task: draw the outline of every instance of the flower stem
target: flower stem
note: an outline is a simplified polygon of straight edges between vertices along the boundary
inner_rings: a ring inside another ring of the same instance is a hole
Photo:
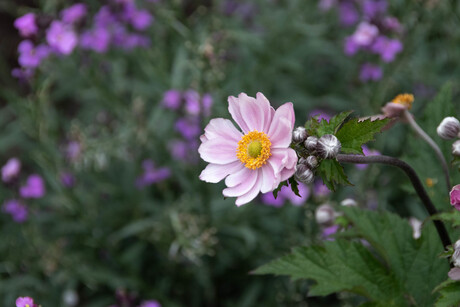
[[[376,156],[368,156],[352,155],[340,154],[336,157],[338,162],[348,163],[363,164],[378,163],[390,165],[398,167],[404,171],[409,178],[417,194],[431,217],[437,214],[437,210],[430,199],[414,169],[405,162],[396,158],[382,155]],[[450,238],[443,222],[439,220],[432,220],[435,226],[444,248],[447,250],[447,246],[452,245]]]
[[[447,187],[447,191],[449,194],[451,187],[449,173],[448,165],[443,154],[442,153],[439,147],[433,140],[430,136],[426,134],[424,130],[418,125],[409,111],[405,109],[404,113],[404,117],[409,123],[413,129],[435,152],[439,161],[440,161],[445,177]]]

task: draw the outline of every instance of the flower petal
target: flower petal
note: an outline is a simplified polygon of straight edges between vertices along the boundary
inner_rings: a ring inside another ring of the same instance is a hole
[[[292,103],[286,103],[279,107],[276,111],[269,129],[268,134],[269,138],[272,143],[272,148],[286,148],[290,145],[295,121],[294,112]]]
[[[275,176],[273,168],[268,164],[267,164],[259,168],[259,177],[262,178],[261,187],[261,193],[265,193],[269,192],[273,190],[277,187],[277,182],[279,185],[279,182]]]
[[[256,172],[256,171],[250,169],[245,167],[244,164],[239,161],[238,161],[242,167],[238,171],[233,173],[226,178],[225,183],[227,187],[234,187],[247,181],[247,179],[254,175],[249,173]]]
[[[207,162],[221,165],[230,163],[235,161],[238,159],[236,155],[237,144],[234,140],[223,138],[213,138],[215,139],[208,140],[200,145],[198,149],[201,158]]]
[[[268,133],[275,111],[268,100],[262,93],[258,92],[256,96],[257,101],[261,108],[262,109],[264,121],[262,131],[266,133]]]
[[[216,164],[212,163],[207,165],[207,166],[201,173],[199,177],[201,180],[212,183],[216,183],[220,181],[230,174],[237,172],[245,166],[239,161],[235,161],[228,164]]]
[[[249,192],[253,187],[257,180],[258,176],[258,172],[257,171],[247,172],[247,176],[244,181],[237,185],[233,187],[229,187],[223,190],[223,195],[227,197],[237,197],[245,194]]]
[[[205,133],[204,135],[208,140],[222,137],[231,139],[237,142],[241,139],[242,133],[236,129],[234,125],[230,120],[221,118],[216,118],[211,120],[205,129]]]
[[[284,148],[286,149],[278,148],[271,148],[271,156],[268,160],[269,164],[273,168],[275,177],[278,177],[281,171],[285,168],[291,169],[295,169],[295,166],[297,162],[297,156],[295,152],[292,148]]]
[[[259,194],[262,183],[262,178],[259,177],[261,176],[257,176],[257,180],[256,181],[253,185],[251,189],[246,193],[245,194],[238,197],[235,203],[238,207],[239,206],[243,205],[251,201]]]
[[[233,96],[229,96],[228,99],[229,105],[228,109],[234,121],[237,123],[244,133],[246,133],[250,131],[247,125],[242,116],[240,107],[241,103],[240,104],[239,98],[237,98]]]

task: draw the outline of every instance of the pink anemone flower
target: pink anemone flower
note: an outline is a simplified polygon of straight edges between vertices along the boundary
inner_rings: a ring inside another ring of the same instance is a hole
[[[275,189],[279,183],[288,179],[294,174],[298,157],[295,152],[290,146],[295,117],[292,103],[285,103],[275,111],[265,96],[258,92],[256,98],[250,97],[242,92],[237,98],[232,96],[228,98],[230,114],[242,131],[237,130],[230,120],[221,118],[212,119],[205,129],[205,134],[200,137],[202,143],[198,150],[202,159],[210,163],[200,174],[200,179],[207,182],[216,183],[224,179],[227,187],[223,191],[224,197],[237,197],[235,205],[240,206],[249,202],[255,198],[259,192],[266,193]]]

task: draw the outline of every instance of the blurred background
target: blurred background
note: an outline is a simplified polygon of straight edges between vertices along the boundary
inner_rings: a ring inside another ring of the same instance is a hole
[[[205,164],[196,153],[204,126],[214,117],[229,117],[226,97],[244,92],[253,97],[261,91],[276,107],[289,100],[294,103],[298,126],[314,114],[326,119],[340,111],[355,110],[354,116],[368,116],[380,113],[380,108],[398,94],[404,92],[415,94],[414,113],[421,126],[437,127],[423,107],[448,83],[457,102],[460,77],[460,1],[419,0],[259,0],[202,0],[92,0],[79,2],[58,0],[1,0],[0,7],[0,160],[2,171],[0,190],[0,306],[12,306],[18,296],[31,296],[43,306],[138,306],[154,300],[163,306],[353,306],[363,299],[346,293],[320,298],[308,296],[309,282],[278,277],[250,275],[255,268],[290,251],[290,247],[328,240],[335,227],[314,218],[318,207],[325,204],[333,208],[350,199],[363,208],[386,209],[423,220],[426,216],[405,178],[398,171],[377,166],[346,166],[353,187],[342,188],[331,194],[319,180],[310,186],[301,186],[301,199],[284,188],[277,199],[265,194],[243,207],[236,207],[233,199],[224,199],[221,193],[224,184],[208,184],[197,179]],[[403,123],[396,124],[389,133],[370,144],[364,153],[403,156],[418,169],[426,186],[441,208],[450,204],[435,191],[444,190],[442,174],[425,165],[433,157]]]

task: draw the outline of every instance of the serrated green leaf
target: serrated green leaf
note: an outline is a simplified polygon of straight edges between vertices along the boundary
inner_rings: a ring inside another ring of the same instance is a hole
[[[313,116],[315,117],[312,117],[308,120],[307,120],[305,124],[305,128],[308,134],[308,135],[315,136],[316,136],[316,132],[319,127],[320,127],[320,123],[317,116]]]
[[[354,154],[363,154],[362,149],[362,145],[370,141],[373,141],[375,134],[381,132],[382,128],[387,124],[390,119],[374,120],[368,119],[360,122],[358,118],[354,118],[345,123],[341,128],[337,131],[336,136],[340,141],[342,146],[341,151],[345,153]]]
[[[456,282],[454,283],[450,283],[446,286],[440,291],[440,296],[435,305],[437,307],[452,307],[459,306],[460,304],[460,282]]]
[[[265,274],[288,275],[295,279],[304,278],[316,280],[316,284],[310,288],[310,295],[326,295],[340,291],[347,291],[359,294],[375,301],[399,302],[401,307],[406,305],[402,294],[398,288],[396,280],[376,258],[361,243],[346,241],[341,239],[331,242],[325,242],[324,247],[320,246],[301,247],[294,249],[292,253],[256,269],[255,274]]]
[[[289,183],[289,185],[291,189],[294,193],[296,195],[299,197],[301,197],[300,192],[299,194],[298,183],[295,179],[294,176],[293,176],[288,179]]]
[[[326,134],[335,134],[347,118],[353,111],[346,111],[338,114],[333,117],[328,121],[324,119],[320,121],[317,120],[317,117],[314,117],[307,121],[305,125],[308,134],[320,137]]]
[[[273,190],[273,195],[275,199],[277,198],[278,194],[282,188],[284,186],[288,186],[288,182],[287,180],[282,182],[281,182],[275,190]]]
[[[330,190],[335,191],[336,184],[349,185],[353,185],[349,181],[344,171],[343,167],[337,160],[331,159],[326,159],[321,162],[318,168],[318,172],[322,179],[324,183]]]

